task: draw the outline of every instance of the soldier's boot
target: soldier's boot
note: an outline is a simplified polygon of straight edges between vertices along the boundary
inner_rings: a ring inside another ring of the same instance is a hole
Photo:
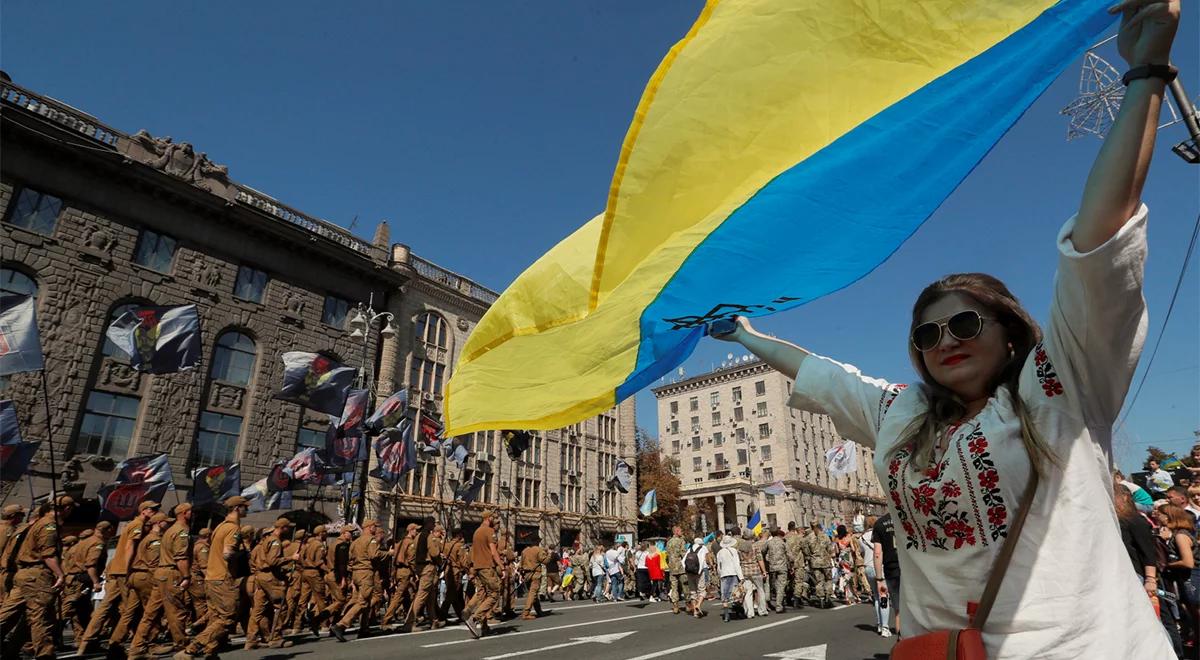
[[[284,648],[288,648],[294,645],[290,640],[281,639],[277,639],[272,641],[268,644],[268,648],[275,649]]]

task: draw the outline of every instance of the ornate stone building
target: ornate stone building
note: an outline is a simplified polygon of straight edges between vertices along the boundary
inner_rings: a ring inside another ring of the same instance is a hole
[[[0,171],[0,289],[34,294],[46,364],[50,412],[48,426],[39,372],[19,374],[0,380],[0,398],[13,399],[25,438],[52,440],[68,492],[90,501],[121,459],[151,453],[168,452],[177,487],[186,492],[192,467],[239,461],[243,487],[266,475],[270,465],[306,446],[324,446],[328,416],[270,398],[282,381],[281,353],[290,350],[318,351],[365,370],[378,401],[402,386],[411,389],[411,400],[440,412],[442,386],[466,337],[497,294],[414,255],[405,244],[392,245],[384,222],[371,243],[246,186],[189,144],[144,132],[128,135],[71,106],[26,89],[0,75],[3,156]],[[482,502],[503,505],[512,525],[540,525],[546,538],[558,538],[558,529],[581,529],[584,514],[598,532],[631,531],[635,494],[617,499],[601,485],[616,455],[633,462],[633,402],[585,424],[581,433],[543,433],[522,464],[508,462],[493,434],[474,439],[468,469],[489,475]],[[103,335],[108,323],[132,304],[190,304],[199,308],[205,352],[199,369],[168,375],[139,374]],[[478,519],[478,507],[454,507],[445,482],[456,477],[432,461],[410,475],[392,494],[381,481],[371,480],[366,507],[389,523],[430,513]],[[363,339],[351,336],[345,322],[359,301],[392,313],[396,335],[381,339],[378,327]],[[338,519],[341,500],[328,489],[298,494],[294,505]],[[45,443],[34,467],[38,492],[47,491],[50,466]],[[560,471],[559,442],[583,450],[570,454],[579,477]],[[563,491],[584,503],[572,508],[557,509]],[[94,502],[77,514],[95,520]],[[587,510],[588,497],[596,497],[596,511]],[[589,486],[576,494],[575,482]]]
[[[695,505],[707,530],[745,526],[753,503],[763,514],[763,525],[784,527],[791,521],[801,524],[851,520],[855,515],[883,512],[882,490],[871,466],[872,452],[859,446],[856,472],[839,478],[832,477],[825,466],[825,452],[840,440],[829,417],[797,410],[787,406],[792,380],[753,358],[738,358],[709,373],[685,379],[652,389],[657,399],[661,451],[675,460],[684,505]],[[763,493],[763,487],[781,481],[790,492],[778,495]]]

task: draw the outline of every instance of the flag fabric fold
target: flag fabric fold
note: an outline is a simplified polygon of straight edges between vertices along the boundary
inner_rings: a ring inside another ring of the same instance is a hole
[[[755,535],[762,534],[763,526],[761,518],[761,513],[759,510],[755,510],[751,516],[747,524],[747,528],[751,530]]]
[[[467,505],[477,500],[486,482],[485,479],[476,474],[469,483],[463,485],[458,493],[456,493],[458,499]]]
[[[855,442],[847,440],[832,447],[824,453],[828,470],[832,476],[838,477],[853,473],[857,470],[857,450],[858,446]]]
[[[219,503],[229,497],[239,495],[241,491],[240,478],[240,463],[197,468],[192,473],[193,485],[189,500],[196,506]]]
[[[397,483],[403,475],[415,467],[417,458],[415,445],[412,436],[412,425],[409,419],[402,419],[397,428],[389,429],[375,439],[375,450],[378,460],[377,467],[371,471],[370,475],[392,484]]]
[[[36,319],[35,302],[33,296],[5,294],[0,296],[0,376],[31,371],[38,371],[44,369],[44,361]]]
[[[408,392],[406,388],[392,393],[375,411],[365,422],[365,428],[377,433],[386,428],[395,428],[407,413],[408,407]]]
[[[124,484],[131,483],[166,483],[168,490],[174,490],[173,476],[167,453],[158,454],[148,455],[130,458],[118,464],[115,482]]]
[[[176,306],[138,306],[124,313],[107,328],[106,334],[109,340],[130,357],[130,366],[137,371],[159,374],[173,373],[194,368],[200,364],[202,347],[199,314],[195,304]]]
[[[170,484],[162,482],[150,482],[140,481],[124,483],[116,482],[103,485],[98,489],[97,494],[101,503],[102,515],[116,521],[125,521],[132,520],[138,513],[137,508],[140,503],[148,499],[161,504]]]
[[[357,374],[357,369],[343,365],[328,357],[317,353],[293,351],[283,353],[282,358],[284,364],[283,383],[280,391],[275,394],[274,398],[299,404],[308,408],[331,415],[341,416],[344,412],[346,400]]]
[[[447,434],[505,428],[548,429],[565,426],[605,410],[678,366],[689,356],[711,321],[736,315],[759,316],[794,307],[850,285],[878,266],[927,219],[1068,63],[1114,22],[1099,0],[942,0],[924,4],[846,3],[818,6],[781,0],[710,0],[688,34],[672,48],[647,85],[621,149],[604,212],[569,236],[524,271],[493,304],[467,340],[446,391]],[[753,262],[753,273],[730,265]]]
[[[643,517],[648,517],[658,510],[656,494],[656,490],[652,489],[645,494],[643,502],[639,509],[639,511]]]
[[[0,400],[0,445],[17,444],[22,442],[15,406],[12,400]]]
[[[19,441],[0,444],[0,481],[6,481],[10,482],[19,481],[27,472],[30,464],[40,446],[40,442],[28,442]]]
[[[512,430],[505,430],[500,432],[508,455],[511,459],[515,460],[519,459],[528,448],[532,439],[532,434],[526,431]]]
[[[776,496],[785,494],[790,491],[788,489],[782,480],[778,480],[773,483],[762,487],[763,492],[767,494]]]
[[[613,476],[609,481],[610,485],[614,487],[622,493],[628,493],[631,481],[631,476],[628,463],[623,459],[618,459],[615,466]]]

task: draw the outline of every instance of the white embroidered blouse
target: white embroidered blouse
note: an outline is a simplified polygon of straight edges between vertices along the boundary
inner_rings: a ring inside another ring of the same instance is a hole
[[[989,658],[1114,658],[1175,658],[1172,649],[1124,550],[1112,502],[1111,427],[1122,405],[1145,339],[1147,320],[1142,288],[1146,243],[1146,206],[1142,206],[1114,237],[1090,253],[1077,253],[1070,239],[1075,218],[1068,220],[1058,235],[1059,262],[1049,322],[1042,341],[1028,357],[1020,377],[1019,391],[1039,432],[1063,465],[1047,469],[983,633]],[[967,626],[967,605],[980,599],[992,565],[1008,533],[1031,469],[1007,387],[1001,387],[977,416],[947,431],[950,442],[938,463],[919,471],[905,448],[889,454],[909,422],[927,409],[923,391],[863,376],[856,368],[814,355],[802,361],[789,405],[829,415],[840,435],[875,449],[875,469],[889,497],[901,567],[900,594],[904,636]]]

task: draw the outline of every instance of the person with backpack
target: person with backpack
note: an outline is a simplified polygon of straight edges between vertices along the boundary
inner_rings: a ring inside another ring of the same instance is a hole
[[[702,572],[707,565],[708,556],[708,549],[703,542],[702,538],[696,537],[684,557],[683,564],[690,593],[688,608],[689,612],[698,619],[708,615],[703,609],[703,603],[706,592],[700,588],[700,580]]]

